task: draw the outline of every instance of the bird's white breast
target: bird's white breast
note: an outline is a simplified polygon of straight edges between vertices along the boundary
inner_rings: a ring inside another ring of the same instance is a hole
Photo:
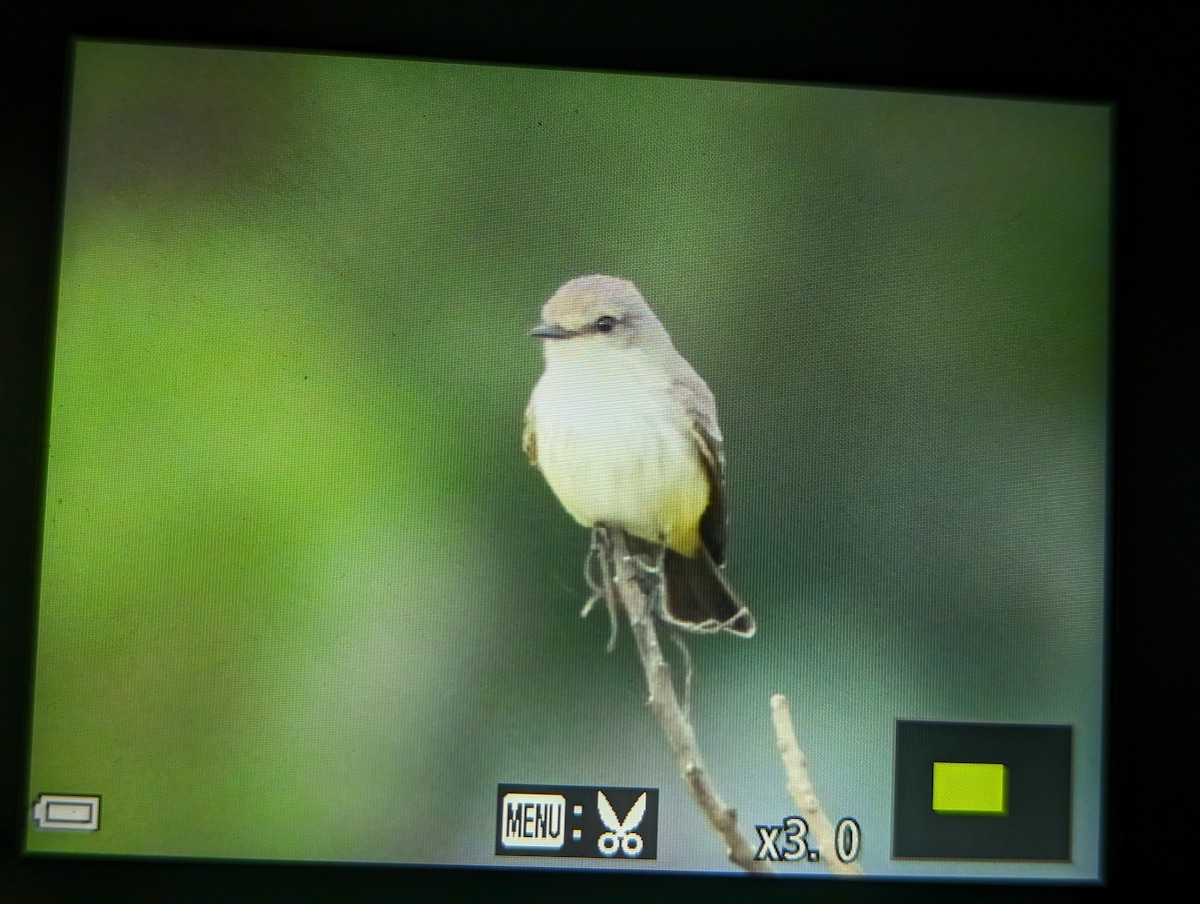
[[[582,347],[565,360],[550,360],[530,402],[536,435],[538,465],[565,508],[582,524],[609,523],[645,538],[690,545],[683,535],[692,535],[709,499],[708,480],[690,432],[688,414],[670,392],[671,382],[666,372],[636,349],[592,356]]]

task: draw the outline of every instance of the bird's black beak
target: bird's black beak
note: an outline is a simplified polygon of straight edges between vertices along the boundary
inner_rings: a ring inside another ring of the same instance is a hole
[[[529,331],[529,335],[534,338],[551,339],[564,339],[569,338],[574,335],[573,331],[564,328],[556,324],[542,322]]]

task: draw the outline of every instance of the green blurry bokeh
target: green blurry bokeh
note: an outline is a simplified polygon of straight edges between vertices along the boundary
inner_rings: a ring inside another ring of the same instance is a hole
[[[987,866],[983,874],[1094,875],[1098,858],[1103,613],[1109,112],[1085,106],[309,55],[88,43],[77,46],[54,372],[30,792],[103,794],[102,832],[29,832],[30,850],[150,855],[494,863],[492,814],[499,781],[662,787],[661,866],[725,870],[722,849],[698,819],[648,712],[629,633],[611,656],[602,615],[580,621],[586,532],[567,517],[520,451],[519,422],[541,358],[525,331],[559,283],[595,271],[634,279],[716,395],[726,437],[732,510],[732,579],[760,619],[755,640],[696,639],[696,727],[718,784],[751,825],[790,813],[768,719],[768,695],[787,692],[827,810],[861,820],[868,872],[974,873],[981,867],[889,863],[892,720],[906,718],[1068,722],[1076,726],[1076,862],[1053,868]]]

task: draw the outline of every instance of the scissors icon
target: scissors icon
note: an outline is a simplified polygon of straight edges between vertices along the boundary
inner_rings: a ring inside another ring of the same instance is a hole
[[[600,836],[598,846],[602,855],[609,857],[615,856],[618,851],[623,851],[626,856],[633,857],[639,856],[643,848],[643,837],[634,831],[640,824],[645,814],[647,804],[645,791],[636,800],[623,820],[619,819],[611,804],[602,791],[597,791],[597,807],[602,822],[609,830]]]

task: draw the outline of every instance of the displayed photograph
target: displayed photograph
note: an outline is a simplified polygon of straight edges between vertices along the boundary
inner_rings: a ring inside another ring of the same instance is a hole
[[[26,845],[28,853],[552,870],[1091,881],[1100,878],[1105,695],[1112,109],[1076,102],[315,53],[80,40],[74,46],[68,103],[38,603]]]

